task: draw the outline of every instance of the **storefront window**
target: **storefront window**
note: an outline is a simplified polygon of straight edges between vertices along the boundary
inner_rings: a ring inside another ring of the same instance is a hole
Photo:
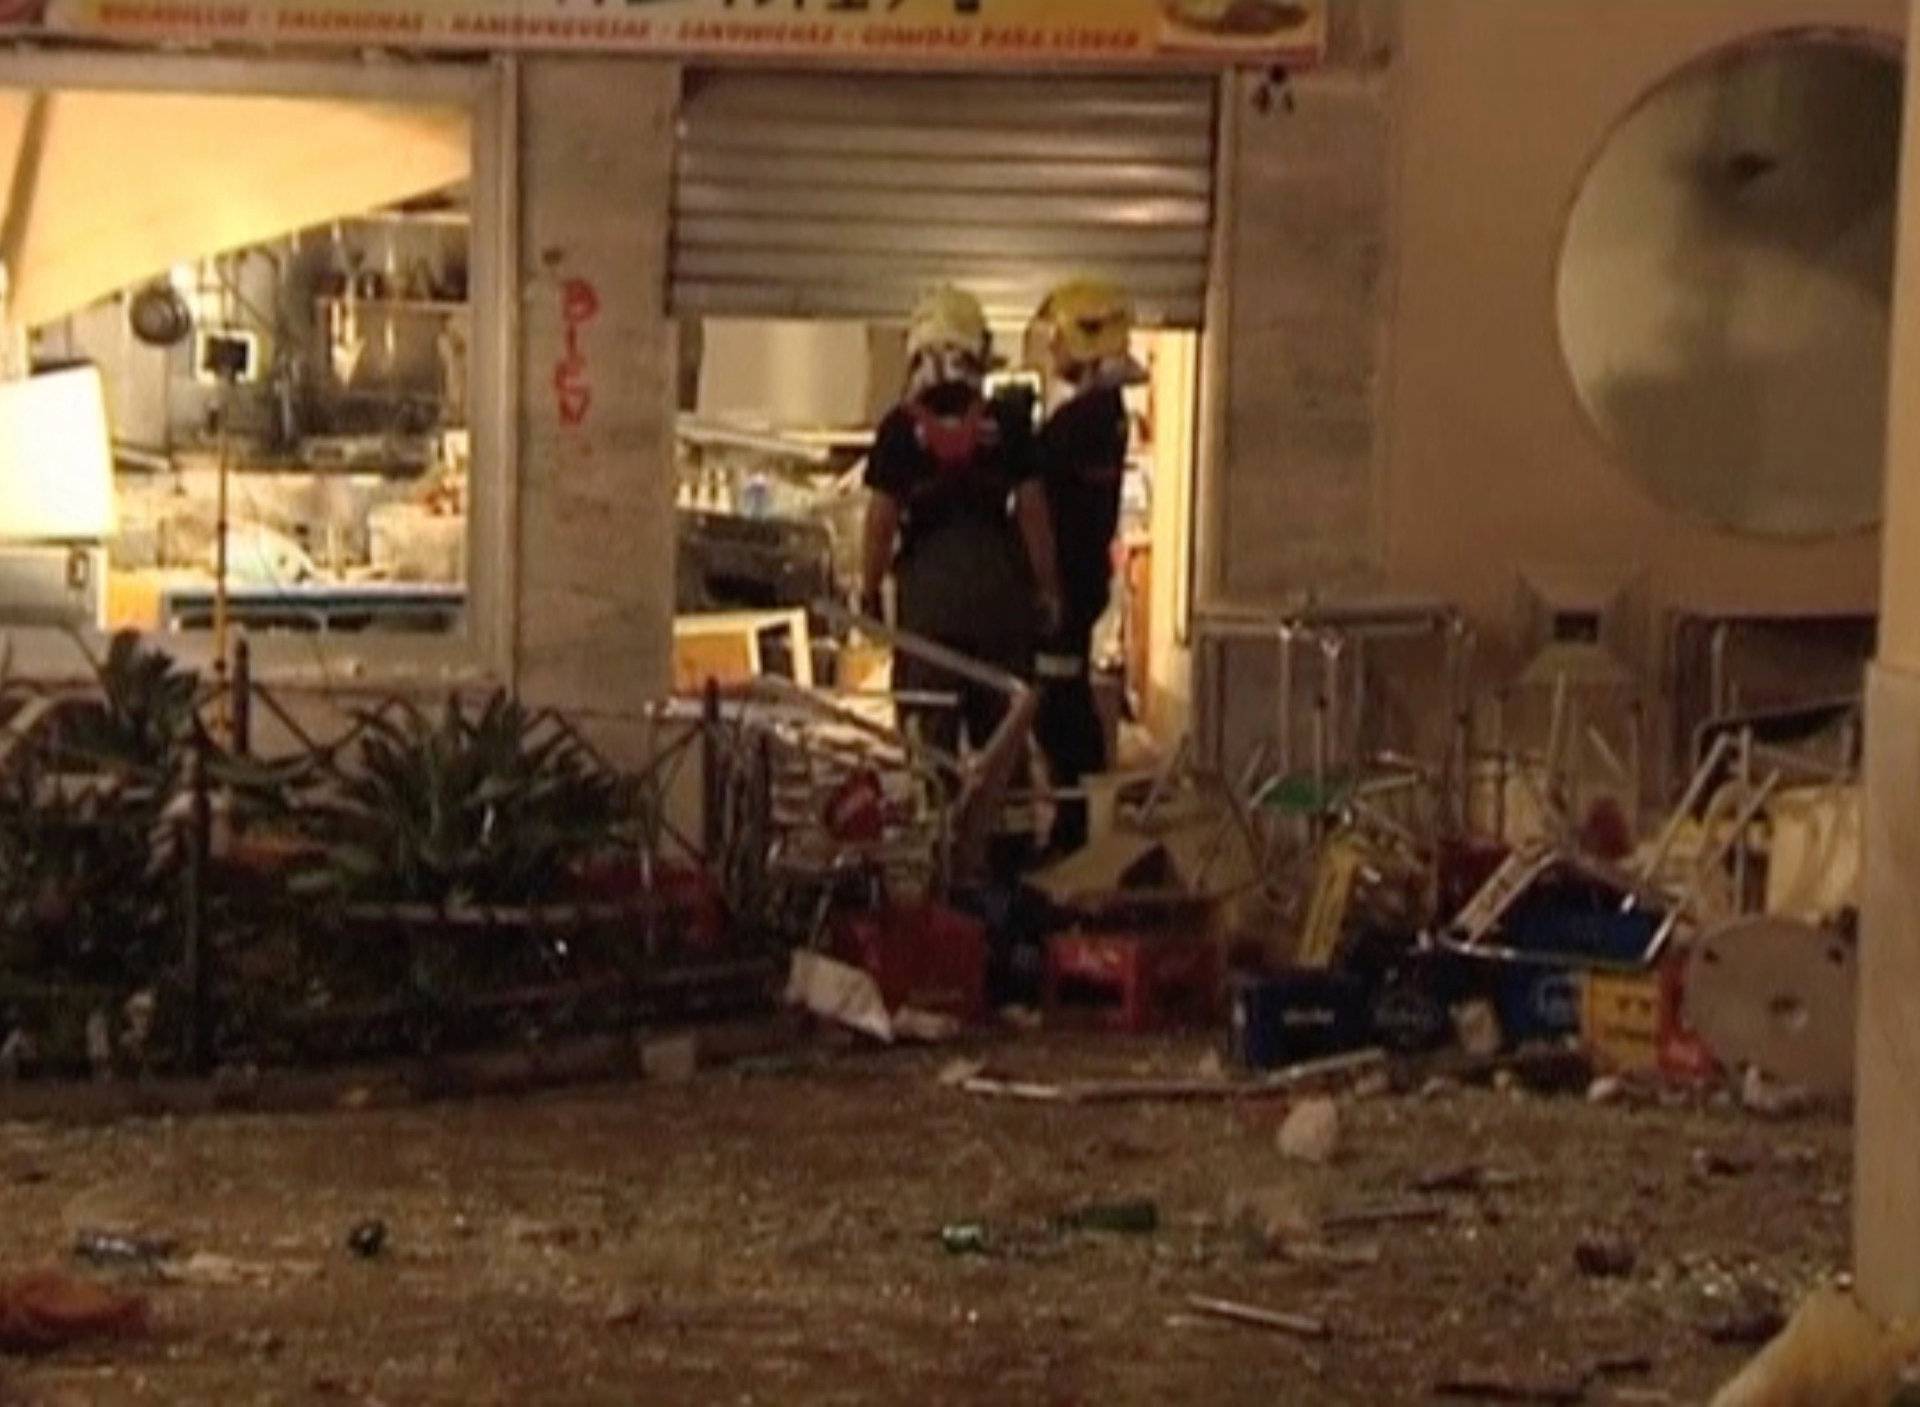
[[[0,403],[0,629],[141,630],[203,654],[215,633],[286,643],[290,660],[321,639],[353,653],[456,651],[471,644],[475,500],[496,500],[500,429],[472,411],[498,398],[473,392],[500,379],[497,327],[480,283],[501,260],[488,241],[497,189],[482,163],[481,83],[468,74],[416,82],[422,101],[396,102],[383,90],[400,84],[359,66],[221,66],[220,81],[198,88],[192,63],[157,65],[169,86],[149,88],[110,60],[48,61],[48,83],[0,81],[0,179],[11,153],[10,212],[1,230],[7,365]],[[114,81],[88,84],[103,64]]]

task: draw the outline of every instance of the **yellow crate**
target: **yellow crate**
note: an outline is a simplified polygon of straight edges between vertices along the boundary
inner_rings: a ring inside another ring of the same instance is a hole
[[[1666,1000],[1661,973],[1591,973],[1585,975],[1582,1020],[1582,1038],[1597,1067],[1623,1073],[1655,1072],[1661,1068],[1662,1043],[1667,1034],[1663,1014]]]

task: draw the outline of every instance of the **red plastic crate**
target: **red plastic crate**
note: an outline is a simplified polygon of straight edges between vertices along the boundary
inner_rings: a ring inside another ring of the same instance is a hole
[[[1050,1021],[1084,1020],[1107,1029],[1142,1032],[1204,1024],[1213,1018],[1217,1004],[1218,971],[1215,951],[1203,937],[1074,932],[1055,936],[1048,941],[1045,983],[1046,1008]]]
[[[895,905],[880,910],[848,914],[838,921],[835,932],[834,957],[866,970],[874,979],[890,1013],[907,1008],[951,1017],[963,1023],[978,1023],[985,1014],[988,941],[985,925],[937,904]]]

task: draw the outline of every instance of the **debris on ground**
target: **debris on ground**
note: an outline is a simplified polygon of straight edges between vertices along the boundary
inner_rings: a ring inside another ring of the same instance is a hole
[[[803,950],[794,952],[785,1001],[823,1020],[829,1021],[888,1044],[894,1039],[894,1025],[876,980],[866,970]]]
[[[1261,1253],[1283,1252],[1295,1246],[1316,1242],[1321,1233],[1319,1213],[1301,1190],[1291,1185],[1282,1184],[1232,1194],[1226,1202],[1226,1223]]]
[[[1757,1348],[1773,1340],[1787,1326],[1788,1318],[1778,1295],[1770,1290],[1749,1286],[1738,1291],[1733,1301],[1703,1323],[1702,1332],[1709,1342],[1722,1345]]]
[[[1311,1088],[1341,1088],[1386,1068],[1385,1052],[1375,1049],[1302,1063],[1256,1079],[1231,1081],[1210,1078],[1178,1079],[1086,1080],[1058,1082],[1016,1080],[985,1074],[962,1082],[959,1088],[975,1096],[1050,1103],[1106,1103],[1258,1100],[1284,1097]]]
[[[1336,1246],[1313,1240],[1302,1240],[1283,1245],[1279,1249],[1280,1257],[1291,1264],[1346,1270],[1368,1269],[1380,1265],[1383,1254],[1382,1247],[1376,1243],[1353,1246]]]
[[[1633,1247],[1621,1238],[1605,1235],[1594,1235],[1582,1238],[1576,1246],[1574,1254],[1575,1264],[1582,1274],[1592,1278],[1622,1279],[1632,1274],[1638,1259]]]
[[[388,1229],[384,1221],[377,1219],[369,1219],[358,1223],[350,1229],[347,1239],[347,1248],[355,1255],[363,1259],[373,1259],[379,1257],[385,1249],[388,1241]]]
[[[180,1261],[167,1263],[161,1270],[162,1278],[169,1283],[214,1288],[229,1288],[242,1285],[265,1286],[286,1274],[310,1277],[318,1273],[318,1266],[311,1263],[289,1266],[239,1260],[219,1253],[198,1251]]]
[[[1653,1362],[1646,1354],[1624,1353],[1595,1359],[1580,1370],[1553,1369],[1527,1374],[1474,1368],[1448,1376],[1434,1385],[1436,1397],[1503,1403],[1574,1404],[1584,1402],[1593,1388],[1623,1377],[1640,1376],[1652,1371]],[[1616,1388],[1613,1401],[1620,1402],[1625,1394]]]
[[[982,1061],[962,1058],[950,1061],[942,1067],[937,1077],[937,1083],[946,1088],[961,1088],[985,1075],[986,1065]]]
[[[1490,1170],[1484,1164],[1472,1163],[1445,1168],[1417,1177],[1409,1189],[1418,1194],[1470,1194],[1509,1188],[1519,1185],[1521,1180],[1517,1175]]]
[[[991,1249],[987,1229],[979,1223],[954,1223],[942,1228],[940,1235],[942,1245],[949,1255],[987,1255]]]
[[[147,1301],[139,1296],[127,1295],[52,1270],[0,1281],[0,1352],[29,1353],[49,1351],[87,1340],[106,1337],[130,1337],[144,1332],[147,1326]]]
[[[1159,1229],[1161,1219],[1157,1203],[1149,1200],[1128,1201],[1094,1204],[1067,1212],[1057,1219],[1055,1224],[1058,1230],[1076,1232],[1102,1232],[1135,1235],[1151,1235]]]
[[[1325,1320],[1313,1317],[1275,1311],[1232,1301],[1200,1296],[1189,1296],[1185,1304],[1195,1314],[1309,1339],[1324,1339],[1331,1336],[1331,1328]]]
[[[1340,1150],[1340,1118],[1338,1106],[1330,1099],[1316,1098],[1303,1101],[1294,1107],[1282,1125],[1277,1136],[1278,1151],[1286,1159],[1322,1166],[1332,1163]]]
[[[1435,1382],[1434,1395],[1444,1399],[1523,1404],[1579,1404],[1586,1399],[1589,1383],[1585,1377],[1567,1376],[1526,1377],[1490,1370],[1468,1369]]]
[[[1068,1108],[977,1101],[935,1080],[956,1054],[1035,1079],[1135,1088],[1197,1077],[1214,1036],[1115,1041],[1068,1032],[850,1061],[835,1031],[782,1064],[794,1080],[723,1080],[699,1100],[658,1084],[441,1110],[413,1106],[263,1119],[131,1120],[105,1127],[4,1124],[2,1250],[23,1268],[56,1251],[70,1273],[153,1297],[153,1313],[192,1322],[180,1345],[86,1348],[115,1379],[92,1391],[84,1358],[0,1364],[7,1389],[24,1402],[266,1401],[336,1377],[339,1401],[566,1400],[616,1401],[632,1381],[661,1402],[859,1396],[871,1386],[871,1351],[902,1367],[930,1401],[973,1402],[984,1360],[1019,1399],[1238,1401],[1250,1373],[1269,1372],[1268,1400],[1376,1407],[1434,1401],[1434,1383],[1480,1370],[1520,1390],[1579,1380],[1596,1351],[1625,1346],[1654,1359],[1653,1374],[1588,1381],[1583,1407],[1701,1407],[1777,1325],[1745,1307],[1749,1284],[1789,1308],[1846,1256],[1846,1210],[1820,1199],[1846,1185],[1848,1130],[1823,1108],[1776,1139],[1730,1104],[1636,1102],[1629,1117],[1568,1100],[1491,1099],[1469,1074],[1440,1105],[1410,1097],[1434,1066],[1417,1056],[1387,1061],[1399,1095],[1363,1103],[1337,1092],[1343,1145],[1333,1169],[1279,1159],[1274,1140],[1283,1115],[1318,1088],[1250,1101],[1191,1099]],[[885,1295],[857,1353],[780,1369],[809,1317],[841,1293]],[[81,1229],[181,1240],[157,1291],[70,1259]],[[1189,1293],[1329,1323],[1335,1347],[1188,1309]],[[1572,1263],[1576,1242],[1593,1233],[1627,1237],[1641,1264],[1626,1279],[1586,1279]],[[443,1338],[421,1330],[454,1315],[499,1349],[448,1373]],[[392,1229],[382,1259],[361,1263],[343,1247],[349,1226],[376,1215]],[[1152,1236],[1074,1225],[1150,1199],[1159,1227]],[[600,1395],[554,1383],[539,1345],[560,1342]],[[672,1138],[675,1157],[631,1164],[632,1147]],[[978,1313],[980,1347],[956,1350],[956,1327]],[[14,1188],[5,1170],[30,1163],[47,1183]],[[711,1247],[739,1243],[743,1258],[717,1274]],[[1163,1315],[1179,1316],[1185,1335],[1153,1334]],[[477,1126],[497,1155],[473,1158]]]
[[[1331,1231],[1360,1229],[1388,1225],[1404,1225],[1444,1220],[1449,1213],[1443,1204],[1423,1201],[1411,1201],[1359,1207],[1330,1213],[1322,1223],[1324,1229]]]
[[[1741,1104],[1749,1112],[1764,1118],[1790,1119],[1807,1113],[1814,1105],[1813,1095],[1804,1088],[1775,1080],[1757,1067],[1748,1067],[1741,1084]]]
[[[1758,1168],[1759,1160],[1756,1156],[1719,1149],[1695,1149],[1691,1159],[1691,1170],[1699,1180],[1732,1179],[1747,1176]]]
[[[151,1270],[175,1256],[179,1245],[172,1239],[96,1229],[82,1229],[75,1238],[71,1253],[75,1259],[95,1267]]]
[[[1869,1314],[1850,1293],[1824,1288],[1808,1299],[1784,1331],[1713,1399],[1712,1407],[1887,1407],[1901,1387],[1901,1373],[1920,1351],[1920,1325],[1908,1324],[1890,1327]]]

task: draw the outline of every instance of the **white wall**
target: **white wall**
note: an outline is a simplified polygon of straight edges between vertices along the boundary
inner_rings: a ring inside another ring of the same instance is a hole
[[[1384,567],[1389,581],[1459,599],[1496,634],[1510,619],[1517,560],[1577,569],[1644,569],[1656,610],[1669,606],[1787,612],[1870,609],[1875,602],[1877,545],[1871,534],[1794,545],[1736,536],[1665,508],[1600,440],[1578,402],[1560,353],[1553,292],[1561,235],[1582,174],[1620,116],[1675,69],[1728,42],[1776,29],[1821,22],[1898,35],[1905,7],[1893,0],[1609,0],[1606,23],[1572,26],[1561,8],[1525,0],[1425,0],[1405,8],[1397,161],[1396,278]]]

